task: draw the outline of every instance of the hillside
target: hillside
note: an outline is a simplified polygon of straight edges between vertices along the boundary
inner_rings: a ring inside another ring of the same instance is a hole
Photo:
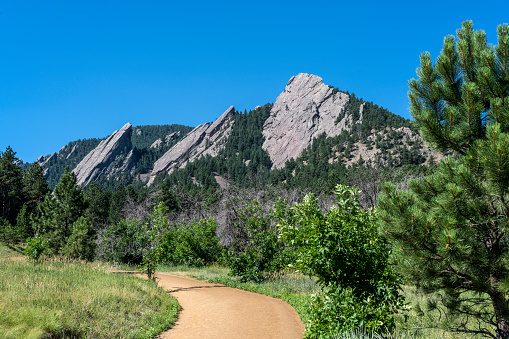
[[[130,144],[126,150],[122,149],[117,156],[117,161],[123,161],[129,154],[132,150],[131,156],[133,163],[129,171],[120,173],[116,171],[116,176],[109,172],[94,178],[94,180],[102,181],[104,186],[115,187],[114,183],[109,185],[110,179],[123,181],[122,177],[126,177],[125,182],[130,183],[139,175],[149,172],[152,168],[153,163],[179,140],[193,128],[181,125],[174,124],[172,125],[148,125],[132,127],[132,131],[130,137]],[[91,139],[82,139],[70,142],[66,145],[62,147],[59,151],[49,155],[39,157],[37,161],[44,171],[45,176],[51,189],[57,184],[66,167],[69,166],[70,170],[74,170],[87,155],[98,147],[100,143],[109,137],[99,139],[95,138]]]
[[[397,167],[405,165],[419,165],[433,158],[433,153],[421,140],[410,121],[394,114],[372,102],[363,100],[348,92],[323,83],[319,76],[302,73],[291,78],[274,103],[260,106],[251,111],[238,112],[232,105],[212,123],[207,123],[193,128],[181,125],[141,126],[133,127],[129,124],[104,139],[87,139],[70,142],[58,152],[38,159],[38,163],[42,166],[50,187],[54,186],[67,165],[76,173],[79,185],[85,186],[94,181],[104,188],[113,189],[120,183],[127,185],[134,183],[159,183],[165,179],[173,186],[187,189],[224,187],[231,183],[245,188],[255,183],[306,186],[308,181],[315,179],[322,183],[330,181],[330,177],[344,177],[348,167]]]

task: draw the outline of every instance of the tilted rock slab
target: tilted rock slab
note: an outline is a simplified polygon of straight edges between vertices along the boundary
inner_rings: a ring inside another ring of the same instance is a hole
[[[77,185],[85,186],[102,174],[110,175],[114,173],[120,173],[128,171],[133,165],[133,155],[131,139],[132,129],[132,125],[127,123],[119,130],[112,133],[109,137],[102,141],[96,148],[86,155],[73,171],[77,178]]]
[[[181,140],[171,148],[159,159],[155,163],[148,185],[150,185],[158,174],[164,172],[170,173],[177,168],[183,168],[187,163],[192,162],[202,156],[209,155],[213,157],[217,156],[219,151],[223,149],[233,126],[233,122],[234,107],[230,106],[222,115],[211,124],[207,123],[197,127],[190,132]]]
[[[307,146],[311,144],[313,139],[323,133],[330,137],[338,136],[345,129],[349,131],[353,123],[350,111],[336,124],[337,117],[346,109],[349,98],[348,93],[336,92],[330,87],[324,84],[321,77],[304,73],[300,73],[289,80],[285,89],[278,97],[269,117],[264,124],[263,133],[265,140],[262,146],[268,153],[273,164],[273,168],[282,168],[289,159],[298,157]],[[361,118],[354,123],[362,123],[362,113]]]

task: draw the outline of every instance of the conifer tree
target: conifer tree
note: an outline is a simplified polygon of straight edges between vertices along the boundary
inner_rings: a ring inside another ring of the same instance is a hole
[[[0,217],[8,221],[11,225],[15,225],[17,215],[23,204],[22,185],[22,172],[20,167],[16,163],[17,159],[15,153],[9,145],[4,152],[0,152]]]
[[[28,210],[29,213],[32,213],[36,211],[36,207],[43,201],[46,194],[49,190],[43,171],[42,167],[35,161],[29,168],[28,170],[23,173],[23,192],[25,197]]]
[[[86,204],[82,190],[77,186],[75,174],[69,171],[67,166],[52,194],[47,194],[44,201],[40,206],[40,211],[41,215],[39,222],[42,227],[41,232],[48,238],[50,249],[55,253],[59,253],[60,249],[64,247],[73,230],[73,224],[85,213]]]
[[[101,228],[107,224],[109,214],[110,198],[109,196],[110,192],[106,191],[102,191],[98,184],[95,182],[91,182],[86,189],[84,194],[87,205],[86,215],[95,229]]]
[[[509,338],[509,137],[509,26],[505,24],[498,26],[498,46],[488,45],[485,31],[474,31],[472,21],[465,21],[457,32],[457,39],[453,36],[445,37],[442,52],[433,65],[428,51],[420,55],[421,64],[417,71],[419,79],[410,79],[409,85],[410,110],[419,127],[421,136],[438,150],[450,155],[444,158],[432,175],[408,182],[409,190],[397,191],[394,184],[385,184],[379,202],[382,221],[381,227],[400,256],[401,263],[407,276],[426,292],[441,291],[442,302],[456,319],[465,319],[454,329],[458,331],[474,332],[498,338]],[[474,329],[468,326],[471,317],[479,323]]]

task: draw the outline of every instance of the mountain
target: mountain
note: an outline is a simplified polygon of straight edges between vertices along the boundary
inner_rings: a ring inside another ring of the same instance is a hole
[[[330,176],[332,172],[344,175],[346,168],[353,166],[387,166],[418,165],[438,158],[422,141],[410,121],[398,116],[371,102],[360,99],[346,91],[324,84],[321,78],[311,74],[301,73],[291,78],[274,104],[266,104],[248,112],[237,112],[232,105],[212,123],[207,123],[193,128],[179,125],[147,126],[132,127],[129,123],[106,138],[72,142],[57,153],[38,159],[47,176],[53,176],[67,165],[76,173],[79,184],[85,186],[94,180],[104,187],[113,188],[120,183],[145,182],[149,185],[165,178],[174,186],[197,187],[209,187],[234,183],[241,186],[248,186],[254,183],[290,183],[300,178],[300,182],[310,181],[315,176]]]
[[[76,175],[78,185],[84,186],[88,185],[91,181],[96,180],[101,175],[110,175],[118,173],[130,172],[131,176],[134,165],[134,157],[131,139],[132,129],[132,125],[128,123],[123,126],[121,130],[115,132],[101,142],[98,146],[85,156],[73,170]]]
[[[70,142],[55,153],[45,156],[40,156],[37,161],[44,171],[48,184],[51,189],[57,184],[62,174],[67,166],[77,174],[78,182],[82,185],[86,185],[92,181],[99,181],[104,188],[114,188],[121,182],[128,184],[133,182],[139,178],[144,178],[148,176],[155,161],[192,129],[192,127],[180,125],[156,125],[132,126],[128,123],[122,129],[115,131],[108,137],[99,139],[82,139]]]
[[[207,123],[199,126],[194,129],[153,164],[154,165],[149,182],[149,186],[156,176],[162,172],[170,173],[176,168],[183,168],[187,163],[192,162],[202,156],[208,155],[215,157],[224,147],[225,142],[229,136],[232,129],[233,123],[232,117],[234,112],[234,107],[230,106],[222,115],[211,124]]]

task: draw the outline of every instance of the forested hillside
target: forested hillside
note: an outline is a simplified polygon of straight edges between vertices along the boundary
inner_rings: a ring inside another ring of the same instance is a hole
[[[124,177],[118,177],[112,180],[124,182],[127,185],[133,182],[137,175],[149,172],[153,163],[179,140],[193,128],[175,124],[171,125],[152,125],[136,126],[132,135],[131,140],[136,161],[136,165],[135,172]],[[85,156],[96,147],[104,138],[100,139],[95,138],[91,139],[82,139],[70,142],[57,152],[47,156],[41,156],[37,161],[44,171],[45,176],[48,182],[48,188],[53,189],[58,182],[62,174],[68,165],[71,172]],[[109,178],[100,178],[103,187],[113,189],[118,183],[110,183]],[[156,146],[151,147],[153,143],[160,139],[164,140]],[[172,138],[165,140],[165,138],[173,133]],[[30,164],[23,164],[27,169]]]

